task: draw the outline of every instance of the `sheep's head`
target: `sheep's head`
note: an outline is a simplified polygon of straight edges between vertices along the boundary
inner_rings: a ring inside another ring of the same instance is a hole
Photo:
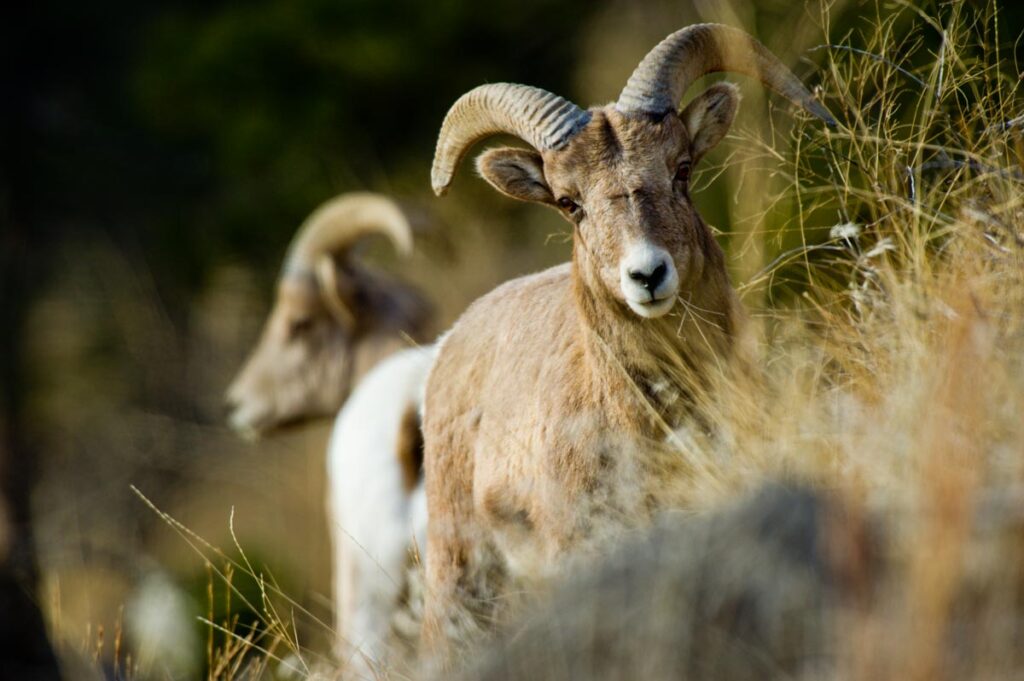
[[[694,165],[723,138],[732,122],[740,99],[737,88],[727,83],[714,84],[681,111],[676,108],[690,84],[708,72],[731,71],[748,74],[832,125],[835,121],[794,76],[764,46],[742,31],[719,25],[707,24],[688,27],[669,36],[651,51],[639,65],[615,104],[584,111],[565,99],[536,88],[507,84],[484,85],[465,94],[449,111],[440,134],[432,175],[434,189],[440,196],[447,190],[459,161],[474,143],[497,132],[518,135],[534,149],[498,148],[480,155],[477,166],[484,178],[498,190],[514,198],[548,204],[560,210],[576,228],[577,271],[589,288],[599,290],[643,318],[661,317],[673,307],[680,288],[699,280],[712,239],[689,198],[689,176]]]
[[[711,88],[679,114],[672,113],[659,117],[628,115],[609,107],[592,111],[589,123],[561,149],[540,152],[506,148],[489,150],[478,159],[477,167],[486,180],[500,191],[516,198],[534,200],[557,207],[577,228],[578,270],[589,287],[596,287],[642,317],[657,317],[671,310],[681,285],[698,280],[703,268],[705,229],[689,197],[689,178],[692,167],[727,132],[739,99],[736,87],[722,83]]]
[[[412,233],[404,216],[393,202],[379,195],[357,193],[340,196],[314,212],[295,236],[277,286],[276,300],[258,344],[227,392],[231,426],[246,434],[257,435],[291,422],[336,413],[348,393],[353,366],[353,350],[362,338],[372,334],[384,314],[405,318],[400,297],[383,293],[376,277],[347,258],[348,248],[361,236],[371,233],[384,233],[403,254],[412,249]]]

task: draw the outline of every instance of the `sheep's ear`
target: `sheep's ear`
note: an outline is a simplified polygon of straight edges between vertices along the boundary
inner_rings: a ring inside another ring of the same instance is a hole
[[[679,116],[686,127],[691,141],[692,162],[696,164],[705,154],[716,146],[728,131],[733,121],[739,105],[740,95],[738,87],[730,83],[716,83],[691,101]]]
[[[499,191],[516,199],[550,204],[554,204],[553,195],[544,178],[542,158],[538,152],[515,148],[498,148],[489,150],[479,156],[476,163],[478,171],[485,180]]]

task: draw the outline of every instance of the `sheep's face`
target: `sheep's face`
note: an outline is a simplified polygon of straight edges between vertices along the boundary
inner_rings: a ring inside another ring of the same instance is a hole
[[[576,227],[576,267],[587,286],[611,297],[642,318],[656,318],[672,309],[680,290],[699,280],[702,272],[709,235],[689,196],[689,178],[692,167],[723,138],[733,120],[739,99],[736,87],[722,82],[709,88],[678,114],[672,112],[659,118],[640,114],[622,114],[612,106],[592,110],[592,120],[562,150],[539,152],[517,149],[494,149],[482,155],[477,163],[481,173],[496,189],[516,198],[555,205]]]
[[[308,418],[333,414],[341,405],[348,388],[351,331],[326,307],[314,279],[287,275],[279,281],[275,305],[264,327],[260,341],[227,393],[231,425],[238,431],[255,436],[281,426]]]

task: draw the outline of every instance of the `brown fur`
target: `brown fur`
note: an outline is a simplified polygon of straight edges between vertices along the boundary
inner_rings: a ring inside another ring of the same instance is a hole
[[[403,484],[406,491],[410,492],[418,486],[421,477],[423,458],[423,440],[419,415],[416,405],[409,405],[404,414],[399,429],[399,437],[396,449],[396,455],[401,467]]]
[[[466,633],[465,610],[487,619],[496,615],[490,581],[496,571],[519,581],[549,577],[566,557],[588,549],[617,529],[647,522],[655,511],[674,502],[665,498],[664,475],[686,468],[681,454],[665,443],[666,433],[682,423],[689,408],[685,396],[707,364],[728,355],[741,311],[725,271],[723,254],[690,202],[686,186],[673,180],[681,159],[696,160],[724,134],[735,110],[735,90],[717,85],[693,106],[707,106],[710,95],[720,101],[700,118],[709,129],[688,130],[684,122],[691,110],[661,118],[621,115],[610,106],[595,110],[588,126],[561,151],[492,150],[481,157],[478,167],[489,182],[511,196],[553,204],[565,196],[582,206],[582,212],[565,215],[576,227],[572,262],[507,283],[474,303],[446,337],[428,382],[424,423],[426,480],[429,511],[425,643],[443,657],[450,638]],[[680,277],[680,303],[665,317],[647,319],[631,311],[624,303],[617,270],[625,244],[641,237],[668,251]],[[720,106],[731,107],[722,118]]]

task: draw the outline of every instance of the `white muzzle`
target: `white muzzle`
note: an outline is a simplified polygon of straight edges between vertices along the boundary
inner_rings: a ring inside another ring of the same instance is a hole
[[[679,283],[679,276],[671,256],[663,249],[646,242],[637,242],[629,248],[620,264],[620,285],[627,304],[635,313],[644,318],[656,318],[665,314],[674,306]]]

